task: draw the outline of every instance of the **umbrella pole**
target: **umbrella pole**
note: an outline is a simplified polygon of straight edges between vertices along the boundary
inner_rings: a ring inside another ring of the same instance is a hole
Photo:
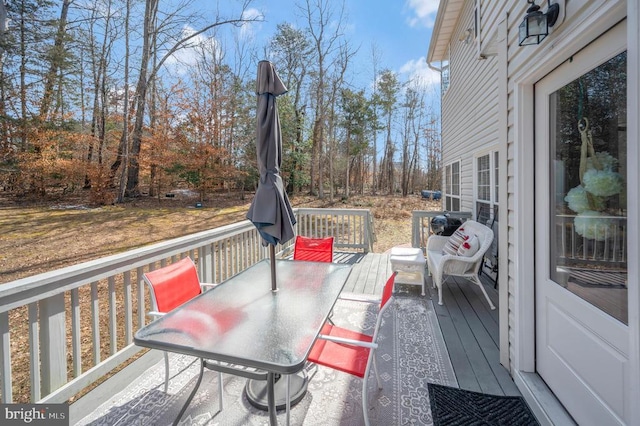
[[[275,252],[275,245],[270,245],[269,244],[270,248],[271,270],[271,289],[273,292],[277,291],[276,277]]]

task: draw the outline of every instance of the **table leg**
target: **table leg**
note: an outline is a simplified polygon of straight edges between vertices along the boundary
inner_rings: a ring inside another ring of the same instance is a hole
[[[204,371],[204,363],[203,359],[200,359],[200,370],[198,379],[191,393],[187,399],[181,410],[173,423],[173,426],[177,426],[184,413],[185,413],[188,406],[192,400],[202,380]]]
[[[275,373],[269,372],[267,376],[267,390],[268,410],[270,422],[270,426],[277,426],[277,422],[274,385],[275,379]]]

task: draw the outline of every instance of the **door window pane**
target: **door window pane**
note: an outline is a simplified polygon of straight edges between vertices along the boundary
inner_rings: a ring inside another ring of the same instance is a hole
[[[550,128],[551,168],[550,193],[551,207],[550,250],[551,278],[560,285],[626,324],[628,320],[627,305],[627,237],[626,170],[627,166],[626,95],[626,53],[625,51],[556,91],[550,97]]]

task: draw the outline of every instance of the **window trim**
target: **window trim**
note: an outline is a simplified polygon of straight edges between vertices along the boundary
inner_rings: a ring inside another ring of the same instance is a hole
[[[446,164],[444,168],[444,172],[443,176],[444,182],[444,191],[443,202],[446,210],[453,211],[459,211],[462,205],[461,188],[461,177],[462,163],[460,159],[459,159]],[[458,165],[457,195],[454,195],[452,190],[450,190],[453,184],[452,177],[452,170],[454,165]],[[458,210],[454,210],[447,207],[453,204],[453,200],[458,200]]]
[[[490,207],[490,217],[493,218],[499,206],[499,181],[498,183],[500,161],[499,160],[500,153],[498,147],[492,147],[492,148],[474,153],[473,160],[473,213],[476,218],[478,214],[478,203],[488,204]],[[489,199],[480,199],[479,196],[479,164],[480,159],[488,156],[489,160]]]

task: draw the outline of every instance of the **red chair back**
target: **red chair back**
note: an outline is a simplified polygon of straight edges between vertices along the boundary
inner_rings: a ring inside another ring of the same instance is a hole
[[[165,313],[179,306],[201,293],[201,288],[196,268],[190,257],[188,257],[162,268],[148,272],[143,275],[144,279],[149,285],[152,291],[152,297],[155,302],[157,311]]]
[[[333,249],[334,237],[317,238],[313,238],[301,236],[297,236],[295,243],[293,260],[301,260],[321,262],[333,262]]]
[[[389,278],[385,284],[383,288],[383,290],[380,305],[380,309],[382,309],[390,299],[392,296],[394,288],[394,285],[396,273],[394,272]]]

